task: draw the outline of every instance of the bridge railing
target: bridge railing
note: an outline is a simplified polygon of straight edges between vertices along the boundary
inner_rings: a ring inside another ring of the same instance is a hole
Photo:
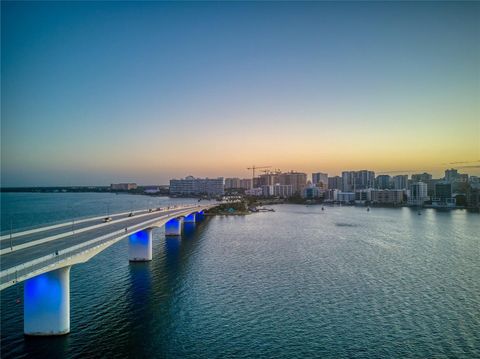
[[[3,289],[18,282],[34,276],[39,273],[48,271],[48,267],[56,268],[59,263],[70,260],[79,255],[86,254],[90,251],[102,246],[110,245],[123,238],[161,220],[172,218],[181,214],[185,211],[179,210],[179,213],[170,213],[129,227],[127,231],[123,229],[116,231],[62,250],[56,251],[52,253],[5,270],[0,272],[0,289]],[[190,205],[185,207],[192,208],[199,207]]]

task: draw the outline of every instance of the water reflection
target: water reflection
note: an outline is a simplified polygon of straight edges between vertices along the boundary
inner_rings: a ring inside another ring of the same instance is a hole
[[[24,348],[25,352],[29,353],[29,357],[36,358],[65,358],[68,350],[69,344],[69,335],[61,335],[63,336],[49,337],[25,336],[24,344]]]
[[[189,223],[184,223],[184,225],[182,235],[183,238],[186,239],[193,237],[195,233],[195,229],[197,225],[197,223],[193,223],[187,222]]]

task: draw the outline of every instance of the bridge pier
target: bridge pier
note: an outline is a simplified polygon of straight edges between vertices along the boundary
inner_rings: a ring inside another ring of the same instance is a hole
[[[152,261],[152,228],[147,228],[147,229],[134,233],[129,236],[129,261]]]
[[[27,335],[42,336],[61,335],[69,333],[70,329],[70,280],[69,276],[71,266],[51,271],[26,280],[24,286],[24,333]]]
[[[174,218],[170,220],[165,224],[165,235],[168,236],[176,236],[181,235],[182,231],[182,227],[183,219],[181,218]]]
[[[196,221],[196,213],[194,212],[192,213],[191,213],[185,216],[184,221],[186,223],[195,223]]]

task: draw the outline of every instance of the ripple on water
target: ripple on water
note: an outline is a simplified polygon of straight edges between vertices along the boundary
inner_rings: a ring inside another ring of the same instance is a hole
[[[300,216],[298,205],[275,206],[276,212],[235,218],[209,218],[189,234],[179,238],[165,239],[162,229],[154,232],[154,260],[148,263],[129,264],[127,241],[118,243],[86,263],[72,267],[71,275],[71,335],[59,338],[24,338],[22,334],[23,306],[15,304],[16,288],[10,288],[2,292],[1,348],[3,357],[93,358],[114,357],[250,358],[254,357],[305,358],[480,357],[480,268],[479,221],[477,215],[460,212],[453,214],[429,211],[419,218],[414,211],[375,208],[370,212],[352,207],[328,208],[318,217],[319,207],[302,207]]]

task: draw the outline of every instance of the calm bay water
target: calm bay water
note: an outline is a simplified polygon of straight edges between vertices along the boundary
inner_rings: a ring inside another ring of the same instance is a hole
[[[300,358],[315,357],[338,358],[415,358],[480,357],[480,215],[464,211],[443,212],[426,209],[421,216],[409,209],[371,209],[348,207],[326,207],[324,212],[319,206],[279,205],[274,213],[262,213],[239,217],[214,217],[187,229],[181,238],[165,238],[162,229],[154,231],[153,262],[129,264],[126,241],[119,242],[84,264],[73,266],[71,273],[71,335],[54,338],[31,338],[23,336],[23,306],[14,299],[24,296],[22,285],[1,291],[1,358],[18,357],[77,358],[103,357],[188,358]],[[74,207],[77,215],[104,214],[106,201],[113,211],[130,209],[133,200],[139,207],[149,207],[148,201],[168,203],[169,199],[154,199],[142,196],[119,196],[99,194],[2,194],[2,231],[9,228],[3,224],[9,215],[18,218],[28,211],[28,218],[16,223],[26,226],[67,219],[67,214],[58,209]]]

